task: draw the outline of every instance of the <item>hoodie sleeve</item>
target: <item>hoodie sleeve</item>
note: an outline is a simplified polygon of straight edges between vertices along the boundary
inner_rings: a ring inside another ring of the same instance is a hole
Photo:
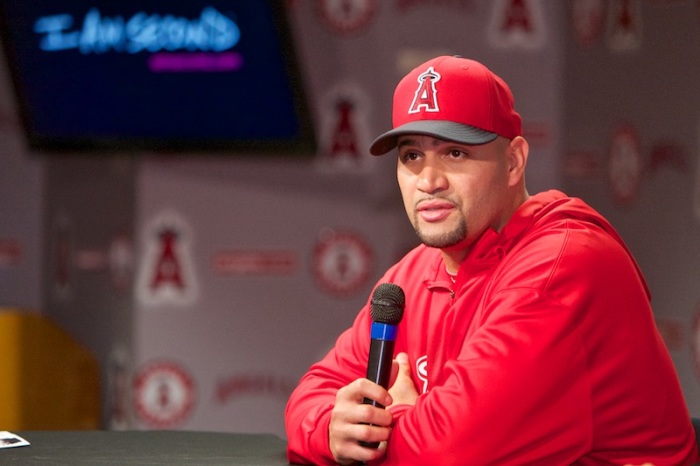
[[[368,311],[365,307],[358,315],[352,327],[341,334],[332,350],[320,361],[312,365],[309,370],[302,378],[288,401],[285,413],[285,426],[288,438],[287,453],[291,464],[315,464],[319,465],[336,464],[330,451],[328,433],[331,413],[338,390],[356,379],[366,375],[368,354],[370,341],[370,330],[371,321]]]

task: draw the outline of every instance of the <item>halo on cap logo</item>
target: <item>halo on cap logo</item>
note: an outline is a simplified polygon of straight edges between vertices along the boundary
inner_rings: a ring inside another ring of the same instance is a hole
[[[421,109],[428,112],[440,112],[437,99],[437,90],[435,84],[441,79],[441,75],[431,66],[417,78],[419,84],[416,90],[413,101],[407,113],[417,113],[421,111]]]

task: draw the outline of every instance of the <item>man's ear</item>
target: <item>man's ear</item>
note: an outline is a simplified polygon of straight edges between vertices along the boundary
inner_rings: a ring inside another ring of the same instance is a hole
[[[525,139],[521,136],[517,136],[510,141],[508,148],[509,171],[510,185],[514,186],[523,181],[529,153],[529,145]]]

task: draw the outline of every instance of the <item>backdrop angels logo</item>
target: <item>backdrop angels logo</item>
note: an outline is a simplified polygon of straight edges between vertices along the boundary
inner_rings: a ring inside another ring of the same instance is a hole
[[[488,34],[491,44],[498,48],[512,48],[535,49],[542,47],[545,41],[545,23],[542,9],[541,0],[497,0],[492,3],[493,8],[488,29]]]
[[[608,35],[607,40],[609,49],[616,52],[627,52],[637,50],[640,46],[642,38],[642,32],[641,7],[638,0],[609,0],[609,11],[607,25]]]
[[[635,200],[641,181],[644,168],[641,152],[639,139],[636,129],[628,124],[622,124],[616,128],[612,136],[608,158],[608,171],[609,181],[615,203],[619,205],[629,205]]]
[[[6,238],[0,237],[0,268],[4,268],[16,266],[21,262],[22,256],[22,244],[20,240],[15,238]]]
[[[137,296],[142,303],[149,305],[153,305],[165,303],[180,304],[189,304],[197,298],[198,290],[191,250],[192,246],[192,237],[191,230],[186,222],[177,214],[171,211],[160,213],[146,228],[143,235],[143,255],[137,282]]]
[[[374,253],[367,241],[357,233],[346,231],[336,231],[328,229],[322,232],[313,252],[313,270],[315,278],[322,289],[337,296],[348,296],[357,291],[368,282],[373,267]]]
[[[335,31],[346,34],[357,32],[365,28],[373,17],[376,10],[376,0],[317,0],[317,7],[320,15],[323,19],[325,23],[332,27]]]
[[[335,85],[328,91],[320,102],[321,125],[319,139],[320,151],[317,158],[317,168],[321,171],[348,171],[353,172],[360,171],[365,172],[372,166],[371,159],[366,151],[369,144],[369,130],[366,123],[368,119],[368,99],[362,88],[352,83],[345,82]]]
[[[189,416],[193,410],[195,402],[195,384],[193,379],[187,371],[176,363],[167,361],[150,363],[141,369],[134,379],[134,400],[136,407],[136,411],[140,418],[150,426],[156,428],[173,428],[183,423]]]
[[[605,13],[605,5],[603,0],[573,0],[570,4],[570,11],[571,17],[570,21],[572,25],[574,37],[577,43],[582,46],[591,46],[597,43],[602,35]]]

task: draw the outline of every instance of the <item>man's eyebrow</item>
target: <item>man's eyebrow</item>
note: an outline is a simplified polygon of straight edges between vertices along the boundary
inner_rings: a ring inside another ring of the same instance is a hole
[[[400,147],[410,145],[418,145],[418,141],[415,139],[411,138],[408,138],[404,139],[398,140],[397,147]]]

